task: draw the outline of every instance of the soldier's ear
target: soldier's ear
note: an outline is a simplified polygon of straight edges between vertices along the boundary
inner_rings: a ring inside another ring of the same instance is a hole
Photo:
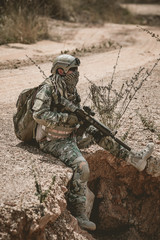
[[[58,68],[57,71],[58,74],[63,75],[65,74],[63,69],[62,68]]]

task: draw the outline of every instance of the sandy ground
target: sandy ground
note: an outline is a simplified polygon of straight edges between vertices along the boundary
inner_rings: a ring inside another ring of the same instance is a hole
[[[15,66],[16,69],[6,69],[0,71],[1,90],[0,93],[1,96],[0,103],[15,101],[19,92],[26,87],[35,86],[43,80],[43,75],[35,65],[27,67],[22,67],[23,60],[28,59],[26,56],[39,58],[41,57],[45,59],[51,52],[53,56],[59,55],[61,51],[70,50],[77,48],[87,47],[93,44],[97,45],[105,41],[112,40],[118,42],[122,47],[119,62],[116,70],[117,74],[121,71],[127,71],[144,65],[157,59],[159,54],[160,43],[154,38],[152,38],[140,29],[139,27],[132,25],[105,24],[103,27],[80,27],[76,29],[76,33],[72,33],[72,28],[69,26],[63,28],[70,28],[72,36],[72,40],[70,39],[60,43],[49,41],[42,41],[32,45],[16,44],[10,44],[6,46],[0,46],[1,57],[0,62],[1,65],[5,63],[5,68],[7,68],[7,61],[13,64],[12,67],[14,68],[14,62],[19,61],[20,67]],[[81,90],[85,90],[87,81],[85,76],[91,80],[97,82],[101,79],[107,77],[113,73],[113,68],[116,62],[119,48],[115,50],[104,52],[95,54],[91,53],[81,58],[81,63],[80,70],[81,78],[78,86]],[[40,64],[40,67],[48,77],[52,64],[49,60],[46,64]],[[154,33],[159,34],[160,30],[159,28],[148,28],[154,32]],[[40,53],[35,54],[38,50],[39,49]],[[8,85],[10,90],[8,92]]]
[[[5,69],[0,71],[0,83],[1,81],[0,100],[1,108],[4,107],[4,111],[8,105],[13,104],[14,107],[18,94],[25,88],[35,86],[43,81],[43,75],[35,65],[27,66],[21,66],[21,60],[26,58],[26,54],[30,57],[34,57],[35,50],[41,49],[41,53],[35,57],[41,56],[45,57],[49,52],[55,55],[66,49],[73,49],[79,46],[79,48],[93,44],[97,44],[111,39],[119,43],[122,47],[116,71],[115,80],[117,87],[121,85],[125,79],[130,78],[137,72],[140,66],[144,66],[150,69],[159,56],[160,48],[160,43],[145,32],[136,26],[130,25],[106,24],[102,27],[93,27],[89,28],[81,27],[77,28],[72,37],[72,40],[70,39],[60,43],[47,41],[43,41],[33,45],[27,45],[27,47],[21,44],[10,44],[11,47],[1,46],[0,51],[3,53],[1,59],[2,63],[7,61],[7,59],[13,63],[18,60],[20,63],[20,67],[13,69]],[[80,76],[80,81],[78,85],[79,90],[83,99],[86,95],[87,87],[89,84],[86,77],[98,84],[100,80],[105,79],[106,83],[110,80],[116,61],[118,55],[119,47],[117,49],[101,53],[92,54],[92,53],[81,57]],[[148,91],[147,98],[148,103],[154,105],[150,108],[158,112],[160,107],[159,102],[159,79],[152,79],[147,81],[137,97],[139,100],[142,95]],[[50,61],[39,65],[46,75],[49,75],[52,64]],[[148,28],[156,34],[160,34],[160,28]],[[159,68],[159,64],[155,70],[154,74],[156,78],[158,78]],[[17,50],[17,46],[21,46],[21,48]],[[70,28],[70,26],[66,26],[65,28]],[[20,49],[26,47],[26,49]],[[118,81],[116,82],[117,77]]]
[[[133,25],[105,24],[102,26],[97,26],[87,27],[77,24],[66,23],[53,21],[53,25],[52,30],[57,36],[61,36],[61,41],[42,41],[32,45],[15,44],[11,44],[0,46],[0,64],[1,68],[0,73],[0,108],[1,112],[0,121],[0,150],[1,154],[0,158],[1,164],[1,175],[3,179],[2,183],[7,182],[8,174],[14,169],[15,159],[21,158],[23,154],[23,149],[18,149],[17,144],[19,143],[14,134],[12,119],[13,114],[16,109],[15,105],[18,96],[21,91],[26,88],[36,86],[43,81],[43,75],[36,66],[28,63],[26,67],[23,61],[27,59],[26,55],[35,59],[41,59],[40,67],[48,77],[52,64],[50,61],[54,56],[65,50],[71,50],[85,48],[112,40],[118,43],[116,48],[109,51],[104,48],[99,52],[89,52],[81,55],[80,80],[78,84],[78,89],[83,101],[86,97],[89,84],[86,77],[98,84],[103,78],[103,82],[109,83],[111,78],[118,54],[119,49],[118,44],[122,46],[118,64],[116,70],[114,80],[116,88],[119,89],[126,80],[131,78],[139,69],[142,65],[147,69],[151,69],[159,56],[160,52],[160,43],[157,39],[152,37],[138,27]],[[127,140],[128,144],[136,149],[143,148],[146,143],[153,141],[155,144],[155,150],[153,155],[160,159],[160,139],[156,133],[160,133],[160,104],[159,100],[160,84],[160,63],[155,69],[150,77],[144,84],[130,105],[125,115],[118,134],[121,135],[131,127],[131,130]],[[153,123],[157,132],[152,132],[143,125],[136,113],[136,110]],[[160,28],[156,27],[145,27],[156,34],[160,35]],[[18,169],[21,168],[20,160],[17,164]]]

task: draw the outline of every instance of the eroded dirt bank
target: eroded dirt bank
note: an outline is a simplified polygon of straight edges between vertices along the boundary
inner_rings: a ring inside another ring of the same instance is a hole
[[[137,172],[133,167],[128,165],[122,160],[115,159],[107,153],[101,150],[95,153],[96,147],[89,149],[90,154],[94,150],[94,154],[89,156],[84,152],[90,165],[91,175],[89,184],[96,197],[92,217],[97,224],[98,232],[92,236],[79,228],[76,221],[66,208],[65,194],[67,190],[67,185],[73,173],[56,159],[40,151],[36,148],[22,144],[14,135],[12,117],[15,110],[15,104],[18,94],[25,88],[35,86],[43,80],[42,75],[34,65],[24,67],[21,63],[27,53],[36,60],[41,55],[45,60],[51,51],[56,54],[67,49],[72,50],[78,46],[88,46],[112,39],[123,46],[115,76],[115,85],[119,88],[124,81],[132,77],[135,72],[142,66],[151,69],[159,55],[160,45],[156,40],[132,25],[107,24],[102,27],[78,27],[67,30],[70,37],[69,41],[64,38],[61,43],[47,42],[32,46],[21,46],[16,44],[10,47],[2,46],[0,50],[3,54],[1,58],[1,66],[5,66],[5,69],[0,71],[0,81],[1,85],[0,94],[0,145],[1,176],[0,191],[0,239],[15,240],[31,240],[78,239],[135,240],[158,240],[160,236],[158,227],[160,223],[159,214],[160,148],[159,136],[143,125],[136,113],[136,109],[152,122],[154,121],[156,130],[160,132],[160,107],[159,98],[160,86],[159,81],[160,69],[159,64],[152,75],[145,83],[133,101],[124,117],[122,126],[119,130],[119,136],[132,127],[126,143],[134,148],[139,149],[152,140],[155,144],[155,150],[152,157],[148,162],[146,170],[141,173]],[[82,54],[80,72],[81,76],[78,88],[83,102],[86,97],[86,90],[89,84],[85,76],[98,84],[102,78],[107,84],[111,78],[119,49],[103,50],[104,51]],[[48,76],[52,63],[48,62],[40,65]],[[160,33],[160,28],[151,28],[156,34]],[[18,65],[13,69],[15,61],[20,61]],[[63,28],[58,26],[56,30],[62,32]],[[41,44],[41,52],[37,51]],[[6,59],[11,60],[8,64]]]
[[[131,166],[127,165],[125,161],[119,159],[115,159],[112,155],[102,150],[100,150],[93,154],[87,157],[91,171],[90,183],[89,184],[90,188],[95,194],[95,202],[92,214],[92,218],[96,221],[98,233],[95,238],[108,240],[115,239],[119,239],[128,240],[133,239],[138,240],[143,239],[147,240],[160,238],[160,232],[159,228],[160,218],[160,207],[159,203],[160,195],[160,177],[155,178],[148,174],[149,164],[146,170],[141,173]]]
[[[25,239],[30,240],[74,239],[72,240],[82,239],[91,240],[95,239],[100,240],[142,240],[159,239],[160,235],[159,227],[160,219],[160,207],[159,203],[160,195],[160,177],[154,177],[148,173],[150,165],[141,173],[123,160],[117,159],[107,152],[103,150],[99,150],[92,153],[84,153],[90,167],[91,173],[89,186],[95,195],[94,203],[91,215],[91,219],[97,224],[97,231],[92,235],[80,229],[75,218],[70,213],[67,209],[65,194],[67,191],[67,186],[72,176],[72,171],[64,166],[60,161],[47,154],[42,153],[35,147],[27,146],[21,143],[15,146],[18,158],[14,159],[10,156],[12,170],[6,165],[8,172],[3,168],[4,174],[8,178],[4,185],[3,194],[1,199],[0,218],[1,230],[0,235],[0,239],[17,240]],[[42,191],[39,191],[40,187]]]

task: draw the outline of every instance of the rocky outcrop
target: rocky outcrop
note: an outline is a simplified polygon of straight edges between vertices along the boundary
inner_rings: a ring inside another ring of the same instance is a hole
[[[105,151],[100,150],[95,153],[86,157],[90,166],[91,174],[89,186],[94,193],[96,198],[92,215],[92,219],[96,222],[98,231],[101,232],[101,239],[145,240],[155,239],[156,240],[160,239],[160,231],[159,227],[160,223],[160,179],[159,175],[160,171],[160,161],[152,157],[148,161],[148,167],[142,172],[137,171],[134,167],[130,165],[123,160],[114,158],[112,155]]]
[[[67,209],[67,205],[65,195],[67,191],[67,186],[72,176],[72,170],[56,159],[48,154],[45,154],[35,147],[30,146],[26,146],[21,143],[16,145],[14,149],[11,148],[6,155],[6,159],[10,157],[10,166],[8,161],[4,162],[2,165],[3,172],[1,178],[1,184],[0,213],[0,240],[34,240],[73,239],[88,239],[92,240],[94,238],[88,233],[80,229],[76,220]],[[13,150],[15,154],[11,154]]]
[[[91,234],[79,228],[77,221],[71,214],[67,207],[65,195],[67,191],[68,184],[72,177],[72,170],[56,159],[48,154],[43,153],[35,147],[31,146],[27,146],[20,143],[9,149],[6,153],[5,160],[2,164],[1,186],[0,211],[0,240],[69,240],[67,239],[76,240],[82,239],[90,240],[97,239],[102,240],[156,240],[160,239],[160,232],[159,228],[160,220],[160,190],[159,161],[151,156],[147,168],[142,172],[137,171],[135,168],[121,159],[117,159],[105,150],[99,150],[93,153],[84,154],[89,164],[91,173],[89,183],[89,187],[92,192],[88,189],[87,194],[87,213],[97,225],[97,231]]]

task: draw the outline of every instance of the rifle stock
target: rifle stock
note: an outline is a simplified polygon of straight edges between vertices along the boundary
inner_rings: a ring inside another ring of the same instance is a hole
[[[92,125],[97,129],[105,136],[110,136],[119,144],[129,151],[131,151],[131,148],[129,146],[119,139],[115,137],[116,132],[111,131],[109,128],[100,122],[98,121],[90,115],[87,112],[80,108],[76,106],[71,102],[67,99],[63,97],[61,97],[61,103],[66,109],[67,110],[76,114],[79,119],[83,122],[83,126],[82,127],[83,129],[89,127],[91,125]]]

